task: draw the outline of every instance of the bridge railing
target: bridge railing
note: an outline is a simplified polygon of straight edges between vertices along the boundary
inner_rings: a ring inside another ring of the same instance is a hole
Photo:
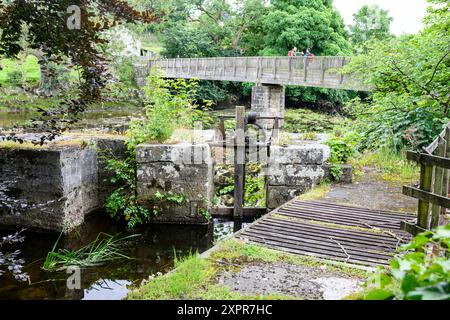
[[[268,84],[311,86],[319,87],[364,90],[359,80],[353,75],[343,74],[338,71],[349,62],[351,58],[338,56],[334,57],[320,56],[313,57],[231,57],[209,58],[183,58],[152,60],[148,61],[148,68],[158,67],[165,77],[172,78],[195,78],[209,80],[216,80],[263,83]]]
[[[450,199],[448,195],[449,189],[450,151],[450,122],[444,130],[429,147],[424,148],[422,152],[407,152],[407,158],[420,164],[421,168],[420,179],[420,186],[403,186],[403,194],[413,197],[419,200],[417,221],[413,223],[404,222],[403,229],[413,234],[432,229],[445,222],[445,216],[450,206]]]

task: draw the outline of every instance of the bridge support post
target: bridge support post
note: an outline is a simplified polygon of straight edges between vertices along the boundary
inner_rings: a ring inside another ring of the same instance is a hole
[[[252,88],[251,111],[258,113],[260,116],[275,117],[279,117],[284,118],[285,112],[285,87],[278,85],[257,85]],[[274,130],[275,121],[273,120],[263,120],[258,122],[267,130]],[[284,121],[279,121],[279,129],[284,125]]]

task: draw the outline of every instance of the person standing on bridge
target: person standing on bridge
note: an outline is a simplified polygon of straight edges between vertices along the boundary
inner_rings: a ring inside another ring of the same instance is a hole
[[[314,54],[311,53],[310,48],[307,48],[305,55],[305,60],[306,66],[307,68],[309,64],[314,62]]]
[[[293,49],[288,52],[288,57],[295,57],[297,53],[298,50],[297,47],[294,47]]]

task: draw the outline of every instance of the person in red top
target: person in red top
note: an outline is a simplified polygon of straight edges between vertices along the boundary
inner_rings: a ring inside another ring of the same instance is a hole
[[[291,57],[295,57],[298,50],[297,47],[294,47],[293,49],[288,52],[288,56]]]

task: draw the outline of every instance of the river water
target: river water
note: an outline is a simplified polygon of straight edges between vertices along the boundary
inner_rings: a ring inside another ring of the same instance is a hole
[[[180,225],[150,225],[143,229],[131,232],[113,220],[105,213],[98,213],[91,216],[83,226],[63,237],[59,243],[63,248],[75,250],[92,242],[102,232],[112,235],[124,236],[134,234],[140,234],[128,242],[125,250],[130,259],[126,259],[100,266],[81,269],[81,290],[71,290],[67,288],[68,275],[64,272],[46,272],[41,268],[47,254],[52,248],[60,235],[36,233],[25,231],[25,242],[14,246],[12,250],[20,249],[21,253],[20,257],[25,259],[25,266],[24,271],[30,276],[31,284],[17,282],[7,273],[0,277],[0,299],[15,300],[19,299],[34,300],[50,299],[91,300],[115,300],[125,298],[130,290],[139,286],[144,279],[159,272],[164,273],[174,268],[174,258],[179,259],[196,252],[201,253],[212,247],[216,241],[233,233],[233,222],[215,219],[213,224],[196,226]],[[10,235],[13,231],[1,230],[0,236]]]

